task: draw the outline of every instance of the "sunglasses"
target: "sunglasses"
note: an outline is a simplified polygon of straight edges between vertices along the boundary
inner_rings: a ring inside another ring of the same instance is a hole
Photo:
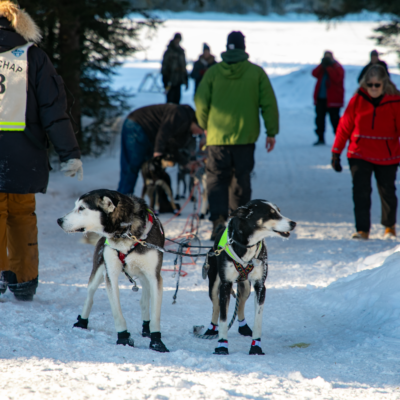
[[[367,83],[367,85],[366,83],[367,87],[371,88],[373,87],[378,88],[382,86],[382,84],[380,83]]]

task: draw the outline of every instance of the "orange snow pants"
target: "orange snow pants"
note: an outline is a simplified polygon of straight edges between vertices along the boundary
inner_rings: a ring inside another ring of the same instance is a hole
[[[0,271],[5,271],[10,270],[16,274],[18,283],[26,282],[35,279],[38,275],[38,267],[39,263],[37,238],[38,234],[37,227],[37,220],[35,212],[35,194],[16,194],[0,193]]]

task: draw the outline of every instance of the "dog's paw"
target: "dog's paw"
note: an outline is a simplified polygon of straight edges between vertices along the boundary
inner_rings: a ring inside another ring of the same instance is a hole
[[[252,331],[250,327],[246,324],[244,326],[240,326],[238,330],[239,334],[245,336],[251,337],[252,335]]]
[[[224,339],[220,339],[218,342],[218,347],[216,347],[214,353],[212,354],[221,355],[229,355],[228,346],[228,341]]]
[[[149,347],[151,350],[163,353],[168,352],[170,352],[169,351],[166,347],[161,340],[161,333],[159,332],[154,332],[150,334],[151,340]]]
[[[150,321],[143,321],[142,330],[142,337],[146,337],[150,338],[150,329],[149,324],[150,326]]]
[[[131,347],[134,347],[134,340],[130,337],[130,333],[128,331],[124,331],[122,332],[118,332],[118,339],[116,343],[118,345],[127,345]]]
[[[215,335],[216,336],[218,335],[218,331],[210,330],[212,329],[207,329],[207,331],[203,334],[206,335],[211,336]]]
[[[264,355],[266,354],[262,352],[261,346],[260,339],[254,339],[252,342],[251,347],[249,353],[249,355]]]
[[[77,319],[78,323],[77,321],[73,326],[74,327],[83,329],[87,329],[88,327],[88,319],[84,319],[79,315],[78,315]]]

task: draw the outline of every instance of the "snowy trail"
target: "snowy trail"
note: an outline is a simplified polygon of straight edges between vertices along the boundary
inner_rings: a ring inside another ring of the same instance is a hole
[[[170,272],[163,272],[164,294],[162,309],[162,336],[171,353],[161,355],[148,350],[149,340],[140,336],[140,293],[132,293],[128,280],[120,278],[122,308],[136,347],[132,349],[115,345],[116,337],[112,315],[104,285],[96,293],[88,331],[71,329],[86,297],[86,285],[90,273],[93,247],[79,243],[79,235],[67,235],[56,225],[56,219],[71,209],[77,197],[86,191],[102,187],[114,189],[118,182],[118,151],[98,159],[84,161],[85,177],[83,182],[65,178],[58,172],[52,174],[48,194],[37,196],[40,256],[40,284],[33,303],[20,303],[8,292],[0,298],[0,399],[84,399],[88,398],[161,399],[288,399],[353,399],[357,398],[400,399],[400,306],[400,295],[396,292],[400,279],[400,242],[381,241],[382,228],[379,224],[380,209],[376,189],[373,194],[372,240],[365,242],[349,241],[353,226],[350,173],[346,168],[341,175],[330,170],[330,146],[313,148],[313,110],[310,99],[313,81],[309,74],[311,67],[306,65],[296,71],[272,79],[280,106],[282,127],[275,150],[267,156],[264,146],[265,136],[257,144],[255,173],[253,177],[253,197],[267,199],[277,204],[285,215],[299,223],[290,240],[268,239],[269,265],[262,342],[265,357],[248,357],[250,339],[239,336],[236,322],[229,333],[229,357],[212,356],[216,341],[194,339],[191,333],[193,325],[208,325],[211,315],[211,304],[207,292],[207,282],[201,278],[202,259],[194,266],[184,266],[189,276],[181,278],[177,304],[171,305],[176,282]],[[191,209],[191,203],[181,216],[166,227],[167,235],[173,236],[180,232]],[[346,87],[348,95],[353,92],[358,67],[346,66]],[[133,99],[136,105],[162,101],[162,96],[143,94]],[[199,233],[204,244],[208,244],[211,224],[204,220]],[[251,327],[253,320],[253,299],[249,298],[246,309],[246,317]],[[164,268],[173,268],[173,256],[165,256]],[[136,68],[127,68],[125,73],[142,73]],[[289,347],[299,343],[310,344],[307,348]],[[327,131],[328,144],[333,140],[332,131]],[[191,93],[185,93],[186,102],[191,100]]]

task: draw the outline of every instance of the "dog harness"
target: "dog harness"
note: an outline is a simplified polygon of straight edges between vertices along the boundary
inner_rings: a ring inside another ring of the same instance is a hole
[[[250,262],[246,262],[238,256],[234,250],[231,245],[233,241],[228,237],[228,232],[229,224],[223,234],[218,244],[218,248],[224,248],[229,257],[231,258],[236,270],[240,274],[236,281],[237,282],[242,282],[247,280],[249,274],[253,271],[254,267],[252,260]],[[262,240],[258,244],[258,248],[254,257],[254,259],[258,257],[261,251],[262,247]]]
[[[28,66],[27,53],[29,48],[34,43],[27,43],[25,45],[0,54],[0,130],[13,131],[24,131],[26,124],[26,116],[27,96],[28,84],[27,80],[28,74]]]
[[[114,250],[116,251],[119,259],[125,268],[126,264],[126,257],[135,250],[135,248],[139,245],[141,240],[142,241],[143,241],[147,239],[148,235],[152,228],[154,224],[154,219],[156,218],[152,211],[149,209],[147,209],[148,213],[148,219],[143,233],[139,240],[139,241],[135,242],[131,248],[129,249],[127,253],[124,253],[116,249],[112,248],[110,244],[106,238],[105,245],[109,246]],[[163,232],[160,224],[160,230],[162,234],[163,234]]]

